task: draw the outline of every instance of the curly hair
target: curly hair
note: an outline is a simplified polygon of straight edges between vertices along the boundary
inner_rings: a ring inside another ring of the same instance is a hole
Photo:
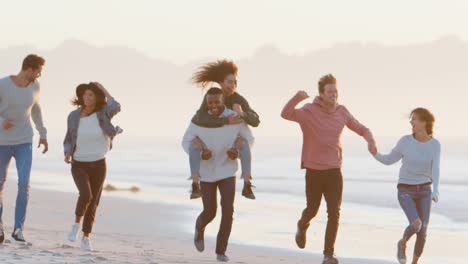
[[[211,62],[204,65],[199,68],[198,71],[193,74],[192,79],[193,83],[205,88],[211,83],[215,82],[219,84],[223,82],[227,75],[233,74],[237,76],[238,68],[236,64],[233,61],[224,59],[225,60],[218,60],[215,62]]]

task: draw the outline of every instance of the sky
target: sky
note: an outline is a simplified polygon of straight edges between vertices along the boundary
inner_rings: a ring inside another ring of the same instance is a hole
[[[288,1],[266,0],[239,0],[233,1],[211,0],[173,0],[169,1],[153,0],[86,0],[74,1],[52,0],[22,0],[14,1],[0,0],[1,9],[0,22],[0,49],[18,45],[30,45],[44,49],[51,49],[59,45],[66,39],[78,39],[97,46],[127,46],[138,50],[150,56],[179,64],[183,64],[203,57],[224,57],[247,58],[258,48],[268,44],[276,46],[284,52],[290,54],[300,54],[344,42],[375,42],[386,45],[401,45],[431,41],[446,35],[455,35],[464,40],[468,40],[468,2],[461,0],[436,1],[432,0],[394,0],[390,1],[376,0],[292,0]]]

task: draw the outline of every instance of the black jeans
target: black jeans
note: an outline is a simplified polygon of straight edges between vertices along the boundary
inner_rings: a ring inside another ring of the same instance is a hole
[[[227,248],[228,242],[232,227],[234,208],[234,204],[236,181],[236,176],[215,182],[201,182],[201,187],[203,206],[203,210],[197,219],[196,225],[197,229],[202,230],[215,218],[217,209],[217,191],[218,187],[221,197],[221,202],[222,216],[219,231],[217,237],[216,250],[216,254],[225,254]]]
[[[97,207],[98,206],[106,176],[106,161],[104,159],[92,162],[85,162],[73,161],[71,168],[71,172],[75,183],[79,191],[79,196],[76,207],[75,214],[78,216],[84,216],[83,226],[82,231],[85,233],[91,233]]]
[[[322,196],[325,198],[327,205],[328,220],[326,230],[324,249],[323,254],[326,255],[334,255],[334,246],[336,239],[339,225],[340,209],[342,200],[343,184],[343,179],[341,169],[319,170],[313,170],[307,169],[306,176],[306,188],[307,206],[303,211],[302,216],[300,221],[300,225],[305,226],[315,217],[321,204]]]

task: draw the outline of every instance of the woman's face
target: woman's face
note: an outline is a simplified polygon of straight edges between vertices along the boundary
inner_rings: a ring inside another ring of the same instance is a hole
[[[84,91],[83,96],[83,102],[85,107],[93,107],[93,109],[96,105],[96,97],[95,93],[91,90],[88,89]]]
[[[412,125],[412,129],[413,133],[418,133],[427,131],[426,130],[426,122],[421,120],[418,115],[419,114],[414,113],[411,117],[410,124]]]
[[[235,93],[237,88],[237,80],[236,75],[232,74],[228,74],[230,75],[227,75],[222,83],[220,83],[221,89],[222,87],[223,93],[227,96],[229,96]]]

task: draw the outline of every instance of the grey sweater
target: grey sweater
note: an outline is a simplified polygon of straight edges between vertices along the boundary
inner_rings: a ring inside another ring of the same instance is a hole
[[[38,100],[39,102],[40,84],[36,81],[25,87],[18,87],[13,81],[10,76],[0,79],[0,145],[13,145],[27,143],[32,143],[33,131],[31,123],[31,117],[40,135],[40,138],[46,138],[47,131],[43,123],[41,110]],[[13,123],[13,127],[7,130],[3,129],[3,123],[5,119],[11,119]]]
[[[374,156],[377,160],[386,165],[390,165],[402,160],[402,164],[399,175],[399,183],[414,185],[432,182],[433,186],[433,192],[437,197],[439,194],[440,155],[441,147],[439,141],[434,138],[424,143],[417,141],[412,135],[408,135],[401,138],[393,150],[389,154],[385,155],[379,153]]]

